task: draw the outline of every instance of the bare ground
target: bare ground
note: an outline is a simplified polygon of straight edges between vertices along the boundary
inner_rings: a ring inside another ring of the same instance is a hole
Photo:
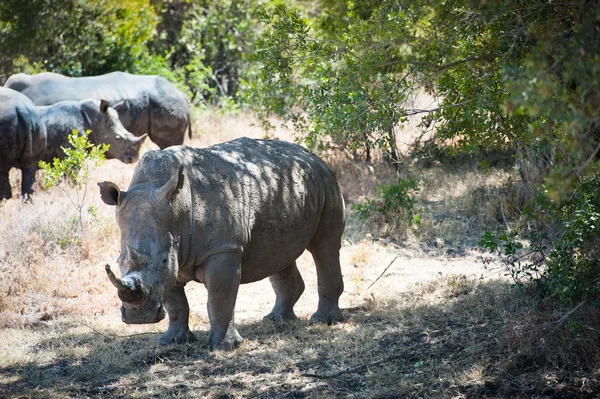
[[[63,193],[56,189],[38,193],[32,206],[12,199],[0,208],[0,299],[0,397],[21,398],[178,398],[346,398],[595,397],[600,387],[596,365],[598,332],[591,331],[574,335],[562,312],[538,302],[529,291],[512,286],[498,261],[477,250],[475,243],[481,229],[492,222],[502,223],[494,197],[486,195],[502,178],[504,171],[485,176],[472,171],[445,172],[433,170],[418,175],[422,188],[419,199],[424,222],[399,236],[388,229],[384,220],[373,220],[368,227],[350,215],[341,257],[345,287],[340,303],[346,322],[330,326],[312,325],[308,321],[317,304],[316,272],[307,252],[297,262],[307,287],[295,309],[300,321],[281,324],[261,321],[274,304],[274,294],[267,280],[241,287],[236,307],[236,322],[245,342],[235,352],[209,352],[205,288],[192,282],[186,287],[192,310],[190,325],[199,342],[158,348],[158,337],[166,328],[166,320],[155,325],[127,326],[120,322],[119,301],[104,272],[104,263],[114,263],[119,251],[118,233],[111,210],[99,202],[94,182],[109,179],[126,188],[134,167],[109,160],[92,175],[88,205],[98,206],[97,217],[88,217],[86,231],[79,234],[69,220],[74,214]],[[324,154],[337,171],[347,201],[358,201],[370,193],[378,182],[396,176],[381,166],[351,163],[343,156]],[[190,144],[200,147],[237,136],[239,131],[254,138],[264,135],[243,116],[229,120],[211,116],[196,126],[197,136]],[[18,173],[11,173],[13,185],[18,186]],[[582,317],[597,318],[593,312],[584,312]],[[278,136],[292,139],[281,130]]]

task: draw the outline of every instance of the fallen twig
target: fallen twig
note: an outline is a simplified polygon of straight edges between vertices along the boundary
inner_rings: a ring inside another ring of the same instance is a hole
[[[546,335],[546,339],[548,337],[556,331],[570,316],[572,314],[578,309],[586,303],[585,299],[582,301],[573,308],[567,312],[559,319],[547,324],[556,324],[555,328],[554,328]]]
[[[335,378],[347,373],[352,373],[356,372],[361,371],[367,368],[377,366],[390,361],[398,359],[404,359],[408,361],[414,358],[415,355],[405,358],[403,354],[395,354],[387,357],[383,359],[369,363],[363,364],[359,366],[348,368],[339,372],[331,374],[321,374],[303,373],[302,376],[321,379],[328,379]]]
[[[128,335],[115,335],[117,334],[111,335],[107,335],[103,333],[84,323],[79,323],[80,325],[88,328],[94,332],[108,339],[123,338],[129,338],[138,336],[149,335],[154,335],[157,333],[149,332],[143,333],[139,333]]]
[[[367,291],[379,280],[392,265],[399,256],[398,254],[383,271],[371,284],[367,289]]]

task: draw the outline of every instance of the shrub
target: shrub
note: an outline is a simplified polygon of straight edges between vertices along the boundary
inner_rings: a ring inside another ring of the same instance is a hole
[[[51,164],[40,160],[39,164],[40,168],[45,172],[44,179],[44,188],[56,186],[66,193],[71,203],[78,210],[80,228],[83,230],[83,210],[85,202],[90,171],[103,163],[105,159],[104,154],[109,148],[109,144],[104,144],[95,146],[90,142],[88,137],[91,132],[90,130],[86,131],[84,135],[79,135],[77,130],[73,130],[71,135],[68,136],[68,140],[71,147],[63,148],[66,156],[62,159],[55,158]],[[94,209],[90,207],[91,213],[94,214]]]
[[[418,183],[411,179],[399,179],[397,183],[390,185],[382,184],[378,186],[376,198],[367,198],[364,204],[352,203],[352,208],[360,219],[364,220],[368,218],[375,212],[379,213],[390,218],[395,222],[404,223],[408,222],[417,224],[421,221],[419,215],[414,213],[414,207],[416,200],[413,195],[419,188]]]

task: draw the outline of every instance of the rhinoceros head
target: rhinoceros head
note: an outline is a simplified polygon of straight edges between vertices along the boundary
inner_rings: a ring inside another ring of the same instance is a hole
[[[125,163],[131,163],[138,160],[140,148],[147,136],[147,134],[137,137],[125,129],[119,118],[119,115],[116,109],[110,106],[108,102],[104,100],[86,100],[86,117],[93,133],[97,136],[99,142],[111,144],[106,154],[107,158],[115,158]],[[116,108],[122,107],[123,101],[115,105]]]
[[[102,200],[109,205],[116,206],[116,217],[121,233],[121,254],[118,259],[122,278],[117,277],[107,264],[106,270],[109,280],[117,288],[122,304],[121,312],[123,321],[129,324],[137,324],[158,322],[165,317],[164,298],[166,292],[171,289],[176,280],[178,271],[178,255],[176,239],[174,235],[176,222],[171,203],[184,180],[181,168],[178,173],[162,186],[156,186],[152,183],[145,183],[132,186],[128,191],[120,191],[113,182],[98,182]]]

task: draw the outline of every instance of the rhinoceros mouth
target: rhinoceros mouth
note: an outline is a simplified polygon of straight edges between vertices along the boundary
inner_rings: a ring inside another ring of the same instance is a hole
[[[129,307],[125,305],[121,306],[122,321],[127,324],[148,324],[155,323],[159,322],[164,319],[166,315],[166,311],[164,305],[160,304],[156,310],[157,311],[146,312],[142,311],[133,307]]]

